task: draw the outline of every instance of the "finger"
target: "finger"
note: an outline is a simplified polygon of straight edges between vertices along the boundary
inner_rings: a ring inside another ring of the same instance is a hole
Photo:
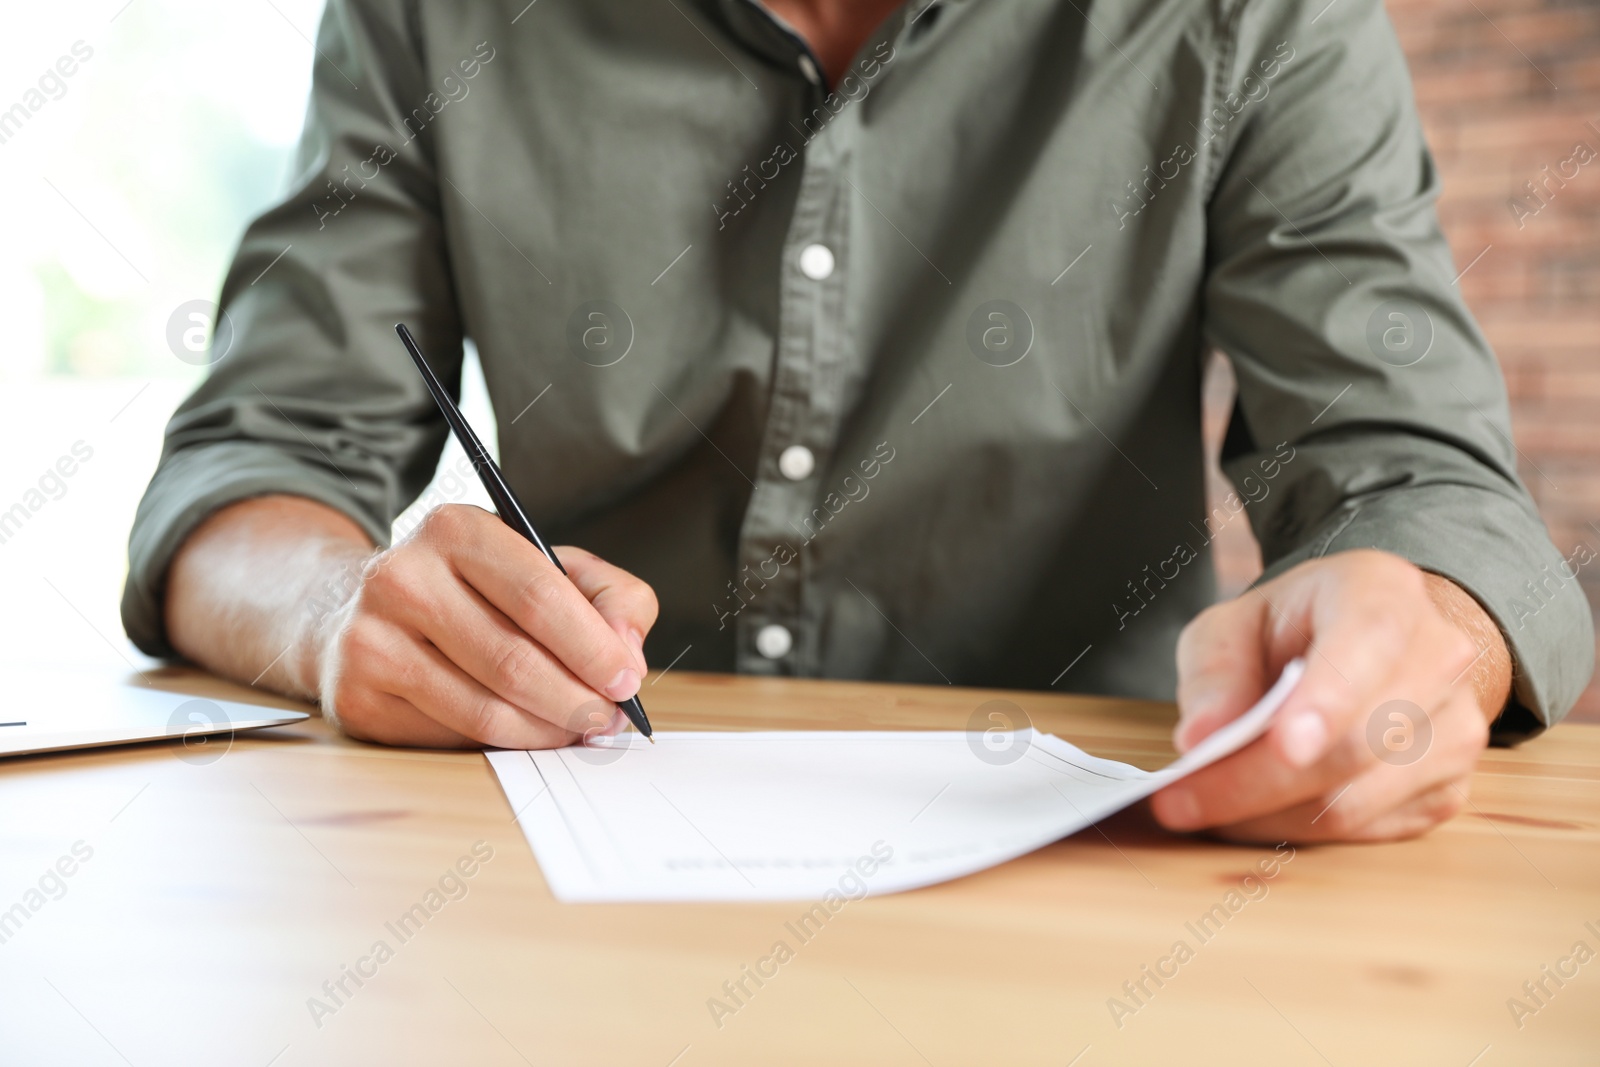
[[[1185,752],[1214,730],[1243,713],[1265,693],[1269,682],[1262,639],[1264,605],[1257,598],[1242,598],[1214,606],[1197,616],[1181,633],[1177,649],[1177,701],[1181,718],[1173,740],[1180,752]]]
[[[1157,792],[1151,799],[1152,811],[1163,825],[1174,831],[1192,831],[1267,816],[1309,801],[1346,782],[1369,767],[1374,757],[1349,742],[1338,746],[1310,768],[1290,767],[1265,735],[1232,754]]]
[[[461,669],[429,642],[418,640],[413,670],[398,672],[391,690],[443,725],[483,745],[514,749],[540,749],[560,747],[576,741],[586,730],[602,731],[609,724],[615,706],[580,687],[583,694],[578,703],[563,713],[542,717],[508,702]],[[576,730],[558,725],[555,718],[570,723]]]
[[[353,625],[343,640],[344,672],[340,680],[342,702],[348,702],[347,691],[369,689],[398,697],[446,729],[477,744],[508,748],[552,748],[571,743],[590,724],[584,717],[607,703],[580,685],[571,686],[576,698],[569,707],[542,718],[509,702],[472,677],[424,637],[390,621],[366,617]],[[602,730],[612,717],[607,709],[597,726]],[[578,727],[571,730],[551,719]]]
[[[352,697],[348,702],[349,706],[338,708],[340,725],[346,734],[358,740],[387,745],[447,749],[479,748],[481,744],[452,730],[420,711],[408,701],[391,694],[369,689],[364,695]]]
[[[1405,663],[1419,665],[1419,654],[1433,650],[1412,647],[1428,602],[1420,571],[1396,557],[1374,552],[1353,552],[1293,581],[1275,581],[1250,593],[1268,604],[1268,648],[1271,659],[1305,653],[1306,670],[1277,715],[1267,737],[1291,767],[1307,767],[1319,760],[1356,718],[1377,705],[1379,695]],[[1408,697],[1426,706],[1426,694]]]
[[[1463,689],[1428,717],[1425,748],[1395,751],[1374,750],[1375,761],[1363,772],[1330,783],[1314,795],[1271,812],[1224,823],[1216,832],[1229,839],[1319,841],[1385,839],[1412,825],[1421,813],[1443,810],[1438,805],[1449,798],[1435,795],[1441,788],[1470,774],[1487,741],[1487,725],[1470,692]],[[1370,739],[1363,736],[1356,743],[1370,747]],[[1431,796],[1432,800],[1423,804],[1418,799]]]
[[[614,701],[624,701],[638,692],[642,676],[635,662],[634,653],[573,582],[531,544],[494,517],[478,509],[452,509],[452,518],[440,522],[446,557],[466,581],[584,683]]]
[[[593,690],[471,587],[452,582],[442,585],[422,610],[404,615],[399,620],[410,625],[450,661],[503,700],[568,732],[582,734],[592,730],[594,705],[605,704],[607,721],[616,704]]]
[[[1218,838],[1241,843],[1268,844],[1287,841],[1297,844],[1394,841],[1418,836],[1457,815],[1467,802],[1467,780],[1463,778],[1426,789],[1385,810],[1359,826],[1346,826],[1331,822],[1326,816],[1316,822],[1309,822],[1302,811],[1290,812],[1211,831]]]
[[[572,581],[611,627],[617,632],[634,652],[636,665],[642,674],[648,672],[643,647],[645,637],[656,620],[659,608],[657,598],[649,585],[634,575],[585,550],[569,546],[559,546],[555,550],[565,566]]]
[[[1185,830],[1234,824],[1295,811],[1299,806],[1323,802],[1344,785],[1359,781],[1363,788],[1354,791],[1353,802],[1342,806],[1336,825],[1347,825],[1347,817],[1363,811],[1362,822],[1420,790],[1458,776],[1471,766],[1486,741],[1486,728],[1468,689],[1460,687],[1433,709],[1415,708],[1414,736],[1424,747],[1392,750],[1374,744],[1365,718],[1353,724],[1319,762],[1308,768],[1290,767],[1266,737],[1158,793],[1152,802],[1154,814],[1170,829]],[[1309,819],[1318,812],[1299,812]]]
[[[502,699],[569,732],[581,733],[591,728],[586,706],[607,699],[595,692],[452,570],[446,557],[435,552],[414,552],[390,561],[366,578],[361,601],[373,620],[364,625],[374,642],[404,640],[407,632],[413,633]],[[370,629],[383,619],[400,625],[394,630]],[[379,678],[375,686],[392,690],[394,686]]]
[[[1351,841],[1365,842],[1402,840],[1419,836],[1458,815],[1468,803],[1469,778],[1464,777],[1460,780],[1442,784],[1409,799],[1406,803],[1383,813],[1344,839]]]

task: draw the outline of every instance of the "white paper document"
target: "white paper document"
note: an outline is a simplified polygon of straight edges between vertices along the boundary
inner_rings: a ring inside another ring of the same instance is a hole
[[[655,745],[632,733],[562,750],[486,752],[554,895],[565,902],[648,901],[816,900],[835,894],[848,899],[927,886],[987,869],[1078,831],[1249,743],[1261,734],[1303,669],[1296,660],[1256,706],[1156,773],[1092,756],[1056,737],[1025,729],[998,738],[978,732],[657,732]]]

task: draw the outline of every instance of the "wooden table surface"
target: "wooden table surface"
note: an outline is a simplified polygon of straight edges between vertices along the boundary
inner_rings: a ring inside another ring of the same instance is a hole
[[[563,905],[554,901],[482,755],[386,749],[343,740],[316,719],[196,752],[168,743],[0,761],[1,910],[23,901],[29,914],[0,943],[0,1062],[8,1064],[588,1064],[690,1067],[706,1064],[1330,1064],[1547,1065],[1600,1063],[1600,902],[1600,726],[1574,726],[1483,760],[1467,813],[1423,839],[1394,845],[1299,848],[1269,879],[1244,881],[1272,851],[1165,835],[1138,808],[1020,860],[943,886],[850,903],[804,944],[785,927],[805,905]],[[1155,768],[1169,759],[1170,706],[1042,694],[673,674],[649,683],[645,701],[660,728],[964,728],[977,705],[999,696],[1022,706],[1034,724],[1096,754]],[[204,696],[271,700],[176,668],[145,676],[156,684]],[[783,939],[794,956],[735,1003],[724,990]],[[401,941],[391,924],[418,903],[439,905],[423,927]],[[1194,924],[1220,903],[1227,921],[1202,941]],[[483,859],[460,884],[440,877],[475,850]]]

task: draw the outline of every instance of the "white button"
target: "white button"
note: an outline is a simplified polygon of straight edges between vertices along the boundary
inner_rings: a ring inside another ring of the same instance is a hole
[[[820,84],[821,80],[819,71],[810,56],[806,54],[801,54],[798,61],[799,68],[805,78],[814,85]]]
[[[761,655],[769,659],[779,659],[786,655],[792,647],[792,636],[789,630],[782,625],[772,624],[759,629],[756,638],[757,649]]]
[[[778,459],[779,470],[788,480],[797,481],[805,479],[813,472],[815,465],[814,455],[809,448],[799,445],[793,445],[783,450]]]
[[[822,244],[810,244],[802,250],[799,257],[799,265],[802,272],[809,278],[820,281],[829,277],[834,270],[835,258],[831,250]]]

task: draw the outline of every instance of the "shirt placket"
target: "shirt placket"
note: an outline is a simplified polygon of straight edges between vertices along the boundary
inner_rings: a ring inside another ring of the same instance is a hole
[[[748,673],[809,674],[819,669],[822,618],[811,543],[825,524],[814,511],[825,508],[826,478],[836,456],[841,417],[844,350],[845,289],[849,267],[845,166],[848,160],[849,126],[841,113],[818,132],[797,126],[794,167],[800,168],[800,186],[779,258],[779,308],[771,398],[754,490],[741,532],[739,563],[734,592],[746,605],[738,619],[737,670]],[[808,87],[804,114],[821,105],[824,96],[814,59],[802,47],[795,62]]]

